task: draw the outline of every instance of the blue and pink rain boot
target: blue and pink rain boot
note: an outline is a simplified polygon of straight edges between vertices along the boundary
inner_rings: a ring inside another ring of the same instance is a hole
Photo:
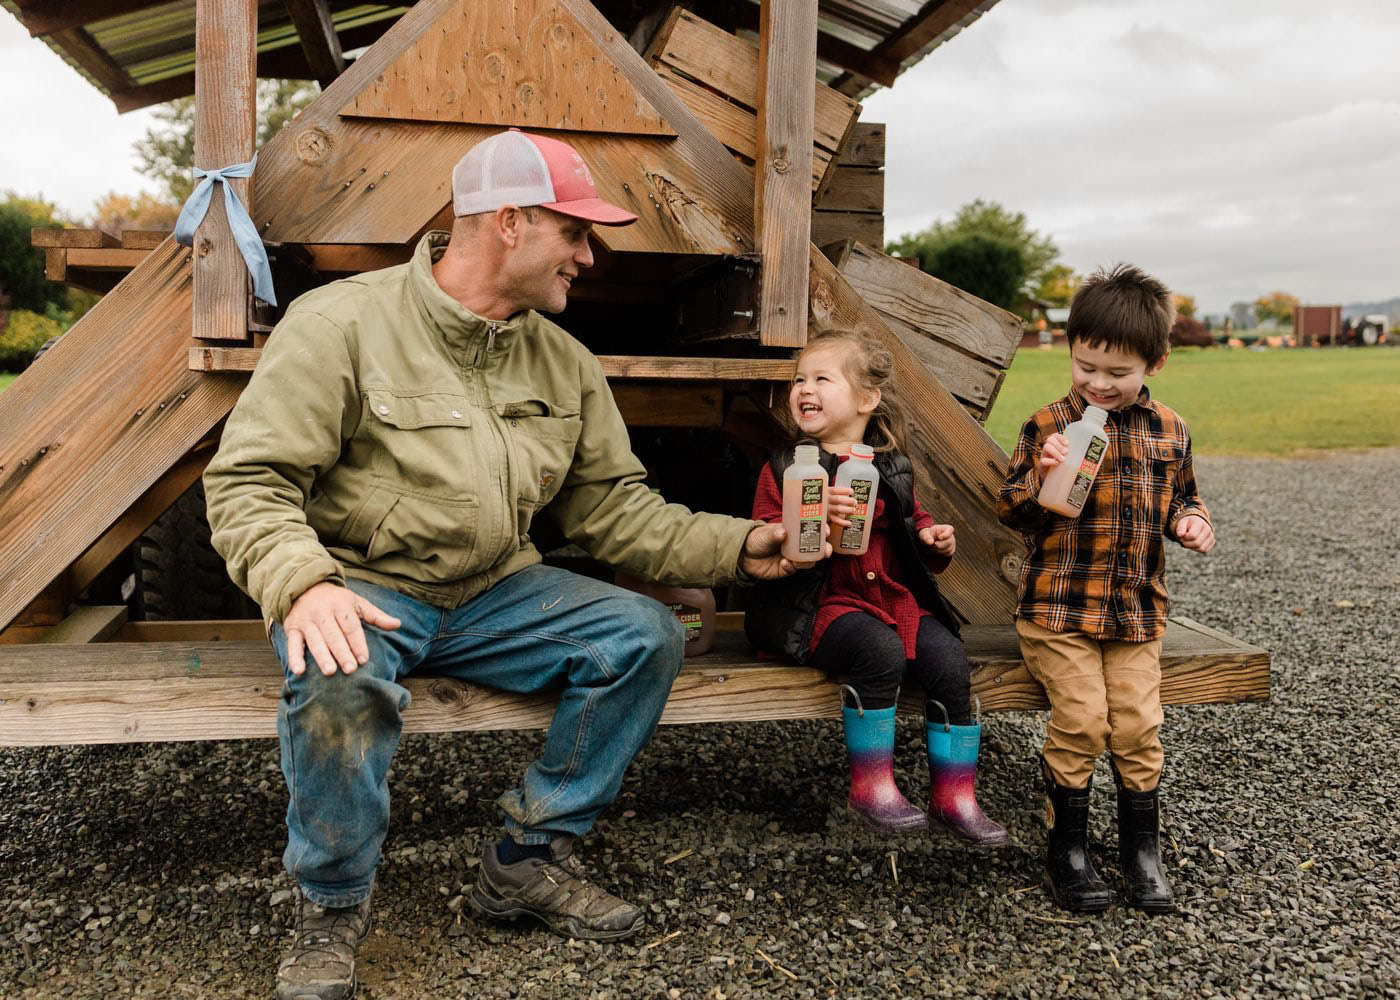
[[[976,764],[979,756],[981,724],[953,726],[949,724],[946,710],[941,703],[931,700],[926,705],[926,728],[931,782],[930,819],[976,847],[994,847],[1008,844],[1009,837],[1004,827],[988,818],[981,809],[975,797]],[[942,714],[943,722],[937,723],[927,720],[928,710],[935,705]]]
[[[848,806],[872,827],[883,832],[900,832],[925,828],[929,824],[926,814],[908,801],[895,785],[892,763],[895,739],[895,705],[885,709],[864,709],[855,697],[856,707],[843,706],[843,722],[851,774],[851,782]]]

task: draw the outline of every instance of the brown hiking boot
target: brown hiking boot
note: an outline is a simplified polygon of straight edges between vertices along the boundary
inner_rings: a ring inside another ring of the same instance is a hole
[[[488,846],[481,861],[478,880],[468,898],[477,913],[503,919],[513,919],[523,916],[535,917],[560,936],[592,940],[616,940],[629,937],[642,927],[644,916],[639,908],[597,887],[586,880],[581,865],[573,853],[575,838],[562,834],[550,842],[551,859],[527,858],[510,865],[500,863],[495,843]]]
[[[342,908],[327,908],[314,903],[299,894],[297,940],[279,965],[277,980],[277,1000],[349,1000],[356,991],[355,964],[356,950],[371,929],[370,899],[355,906]]]

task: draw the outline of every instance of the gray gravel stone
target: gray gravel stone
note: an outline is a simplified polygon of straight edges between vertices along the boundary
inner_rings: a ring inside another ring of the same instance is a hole
[[[1176,611],[1272,650],[1274,694],[1269,704],[1167,709],[1164,848],[1182,907],[1177,916],[1150,918],[1120,906],[1099,917],[1069,916],[1053,908],[1039,882],[1043,828],[1034,761],[1045,721],[1035,714],[991,716],[979,784],[987,810],[1011,829],[1011,849],[977,854],[934,835],[882,841],[847,820],[841,736],[828,721],[661,729],[584,845],[583,856],[602,882],[647,909],[649,925],[636,940],[614,945],[562,941],[539,929],[479,923],[464,904],[482,841],[497,834],[492,800],[540,749],[541,733],[407,736],[394,765],[391,833],[376,895],[376,928],[361,952],[362,997],[394,997],[1088,997],[1400,997],[1400,863],[1394,734],[1400,730],[1400,515],[1400,450],[1285,461],[1200,458],[1197,472],[1221,539],[1209,558],[1172,549],[1168,576]],[[0,817],[0,995],[7,997],[266,997],[295,920],[288,881],[280,866],[285,798],[273,742],[0,750],[5,809]],[[919,728],[909,719],[899,729],[898,779],[915,799],[926,779]],[[1111,781],[1102,768],[1090,831],[1114,877]]]

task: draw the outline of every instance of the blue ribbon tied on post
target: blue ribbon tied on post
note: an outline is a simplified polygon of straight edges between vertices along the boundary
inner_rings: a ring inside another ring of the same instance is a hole
[[[270,266],[264,245],[246,209],[229,183],[229,179],[251,177],[257,158],[256,152],[250,161],[212,170],[194,168],[194,174],[200,181],[182,208],[175,225],[175,238],[180,245],[193,246],[195,232],[207,213],[216,183],[222,183],[226,213],[230,229],[253,281],[253,290],[256,297],[274,306],[276,302]]]

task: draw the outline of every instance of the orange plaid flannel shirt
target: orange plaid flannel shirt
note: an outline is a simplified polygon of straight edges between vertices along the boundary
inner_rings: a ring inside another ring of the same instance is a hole
[[[1082,632],[1099,639],[1148,641],[1164,633],[1168,614],[1163,537],[1176,541],[1175,527],[1182,516],[1193,513],[1209,520],[1209,513],[1197,494],[1187,425],[1172,409],[1153,400],[1145,386],[1133,406],[1110,413],[1105,428],[1111,444],[1079,518],[1071,519],[1047,511],[1035,501],[1042,483],[1037,465],[1043,441],[1083,415],[1084,402],[1075,391],[1037,411],[1023,426],[997,501],[1000,521],[1025,535],[1029,550],[1020,573],[1017,616],[1058,632]]]

